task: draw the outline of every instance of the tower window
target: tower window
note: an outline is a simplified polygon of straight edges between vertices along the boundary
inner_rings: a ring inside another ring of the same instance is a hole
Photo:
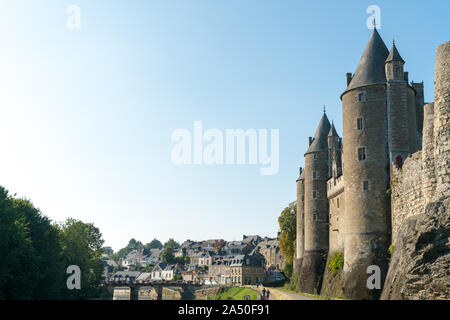
[[[318,218],[318,217],[317,213],[314,213],[313,216],[313,220],[317,220]]]
[[[340,204],[339,197],[337,199],[337,208],[339,208]]]
[[[356,100],[360,102],[362,102],[366,101],[366,97],[365,92],[359,92],[357,95]]]
[[[369,189],[369,182],[368,181],[364,181],[363,184],[363,190],[365,190],[365,191]]]
[[[358,160],[361,161],[366,159],[366,157],[365,148],[358,148]]]
[[[313,171],[313,179],[317,179],[317,172],[315,171]]]
[[[313,198],[317,198],[317,191],[313,191]]]
[[[358,130],[362,130],[363,128],[363,123],[362,118],[358,118],[357,121],[357,128]]]
[[[317,159],[317,153],[314,153],[313,155],[313,159]]]
[[[303,194],[301,200],[302,198],[302,202],[304,202],[304,197]]]

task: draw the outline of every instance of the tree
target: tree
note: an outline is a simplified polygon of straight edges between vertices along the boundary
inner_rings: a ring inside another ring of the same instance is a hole
[[[69,218],[64,223],[59,226],[61,234],[61,241],[65,266],[76,265],[80,267],[81,271],[81,290],[64,290],[64,297],[68,299],[91,299],[99,296],[101,292],[101,284],[103,280],[103,265],[100,260],[103,252],[102,249],[103,242],[102,235],[99,230],[92,224]]]
[[[176,260],[175,259],[173,249],[171,246],[167,246],[169,247],[165,247],[161,253],[161,260],[162,262],[171,264],[175,263]]]
[[[296,231],[296,204],[291,204],[283,210],[280,215],[278,219],[281,235],[279,241],[279,245],[281,252],[285,259],[287,264],[292,265],[295,251]]]
[[[163,248],[167,248],[169,247],[173,249],[174,250],[179,248],[180,246],[181,245],[172,238],[171,238],[165,243],[164,244]]]
[[[33,256],[29,256],[29,262],[35,266],[36,270],[30,269],[26,272],[36,272],[37,278],[31,286],[34,290],[33,295],[33,299],[58,299],[61,293],[60,290],[61,286],[65,281],[65,271],[61,254],[62,250],[60,242],[60,236],[58,228],[32,204],[29,200],[23,199],[11,199],[12,207],[16,214],[26,221],[29,232],[29,236],[34,252]]]
[[[158,240],[156,238],[151,241],[152,242],[147,243],[144,247],[147,249],[161,249],[163,248],[163,244]]]
[[[35,254],[30,237],[26,219],[15,212],[12,204],[12,200],[7,191],[2,187],[0,187],[0,256],[2,260],[0,264],[0,299],[33,299],[34,282],[37,269],[35,263]]]
[[[109,246],[104,247],[102,248],[103,254],[107,255],[109,257],[113,255],[114,253],[113,249]]]
[[[133,238],[131,238],[126,248],[128,249],[128,253],[134,250],[139,250],[144,248],[144,244],[143,246],[142,242],[138,241]]]

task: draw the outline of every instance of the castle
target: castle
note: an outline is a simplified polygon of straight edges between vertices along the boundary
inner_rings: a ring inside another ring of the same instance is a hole
[[[330,277],[327,262],[338,253],[343,254],[344,262],[340,285],[347,299],[378,299],[383,289],[367,289],[368,267],[376,265],[381,272],[381,285],[385,281],[389,265],[389,247],[395,240],[398,225],[404,220],[404,201],[423,201],[434,192],[440,179],[447,193],[449,182],[448,174],[449,90],[449,43],[443,44],[436,62],[436,85],[435,98],[442,105],[438,109],[431,103],[424,108],[424,83],[408,82],[408,72],[404,71],[404,62],[394,42],[390,52],[375,27],[354,74],[346,73],[346,89],[341,95],[343,115],[343,138],[340,137],[324,112],[314,136],[309,138],[309,147],[304,155],[305,163],[297,180],[297,233],[294,272],[298,277],[298,285],[303,292],[322,293],[326,285],[324,280]],[[406,160],[423,149],[423,157],[432,153],[433,159],[424,159],[424,163],[436,160],[436,148],[429,149],[428,144],[436,145],[437,135],[445,143],[441,147],[441,179],[435,176],[436,169],[428,170],[420,163],[415,175],[428,177],[412,188],[421,189],[408,198],[401,195],[393,201],[390,193],[400,193],[392,184],[392,178],[402,170]],[[424,125],[424,109],[426,114]]]

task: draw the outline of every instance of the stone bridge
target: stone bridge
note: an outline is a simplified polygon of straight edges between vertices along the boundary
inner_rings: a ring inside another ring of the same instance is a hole
[[[204,288],[205,290],[218,289],[218,286],[207,286],[191,283],[187,283],[179,281],[168,281],[164,282],[148,281],[144,282],[130,281],[109,281],[105,282],[109,292],[113,294],[113,300],[193,300],[197,298],[197,292],[202,292]]]

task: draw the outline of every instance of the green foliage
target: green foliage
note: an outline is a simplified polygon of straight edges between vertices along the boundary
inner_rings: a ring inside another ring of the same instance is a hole
[[[108,246],[107,247],[103,247],[102,249],[103,253],[104,254],[108,256],[110,256],[114,254],[114,252],[112,248]]]
[[[173,279],[175,281],[182,280],[182,275],[180,274],[174,274]]]
[[[285,259],[287,263],[292,265],[295,251],[296,231],[296,205],[291,205],[285,208],[281,213],[278,219],[281,235],[279,241],[279,245],[281,252]]]
[[[147,249],[161,249],[163,248],[163,244],[158,240],[156,238],[151,241],[152,242],[147,243],[144,247]]]
[[[285,283],[284,286],[286,289],[291,290],[296,292],[299,291],[298,285],[299,281],[299,275],[297,272],[293,277],[292,275],[290,281]]]
[[[178,249],[180,246],[180,244],[173,239],[171,237],[166,243],[165,242],[163,247],[164,249],[169,248],[171,248],[173,250]]]
[[[390,255],[392,256],[394,253],[395,248],[394,244],[391,244],[388,249]]]
[[[173,248],[169,246],[169,247],[164,248],[162,252],[161,253],[161,260],[162,262],[171,264],[175,263],[176,259],[175,261],[174,251]]]
[[[291,278],[292,276],[293,268],[293,264],[291,263],[286,263],[283,271],[285,276],[288,278]]]
[[[91,299],[97,297],[100,293],[100,286],[103,280],[102,275],[103,269],[103,265],[100,260],[102,253],[102,246],[104,242],[100,230],[92,224],[69,218],[64,223],[59,226],[61,235],[62,255],[64,260],[65,266],[76,265],[80,267],[81,271],[81,290],[64,290],[64,298],[69,299]]]
[[[333,258],[329,261],[328,266],[329,270],[333,272],[338,272],[342,270],[344,265],[344,258],[342,253],[340,252],[338,252],[334,254]]]
[[[69,218],[65,224],[59,226],[54,224],[27,200],[12,198],[4,188],[0,186],[0,256],[4,263],[0,263],[0,299],[12,299],[17,300],[40,299],[98,298],[100,293],[100,285],[103,266],[100,261],[100,257],[104,252],[102,248],[103,242],[99,230],[91,224],[86,224]],[[82,272],[82,290],[68,290],[66,284],[67,275],[66,270],[69,265],[79,265]]]
[[[217,300],[244,300],[244,296],[250,296],[251,301],[252,300],[257,300],[258,293],[254,290],[249,288],[243,287],[232,287],[232,288],[224,290],[218,295],[214,298]]]

